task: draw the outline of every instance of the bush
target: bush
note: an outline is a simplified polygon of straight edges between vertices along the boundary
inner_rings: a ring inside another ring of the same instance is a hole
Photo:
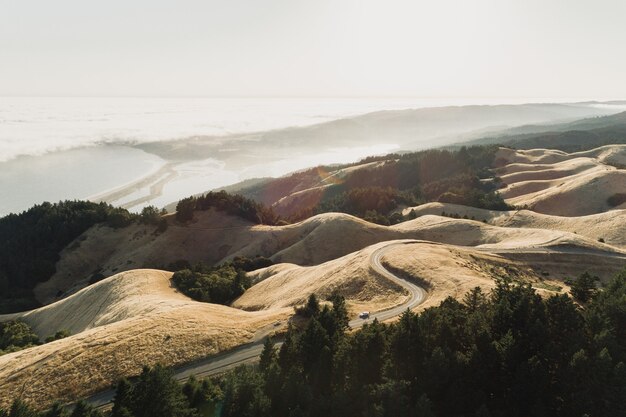
[[[233,195],[229,194],[224,191],[218,192],[210,192],[204,195],[197,197],[189,197],[182,200],[177,204],[176,213],[177,220],[184,223],[192,220],[194,211],[199,210],[205,211],[212,208],[243,218],[253,223],[275,225],[279,220],[278,216],[273,212],[271,208],[267,208],[261,204],[240,195]]]
[[[610,196],[607,200],[607,204],[612,207],[616,207],[626,203],[626,193],[617,193]]]
[[[68,330],[59,330],[53,335],[49,336],[45,339],[45,343],[49,343],[58,340],[71,336],[71,332]]]
[[[179,201],[176,207],[176,219],[182,223],[186,223],[193,220],[193,214],[196,208],[196,199],[193,197],[189,197]]]
[[[0,353],[7,353],[27,348],[39,344],[39,338],[33,331],[28,324],[21,321],[12,320],[7,322],[0,323]]]
[[[157,208],[153,206],[148,206],[143,208],[139,217],[140,223],[144,224],[155,225],[159,224],[161,218],[161,214]]]
[[[177,288],[192,299],[203,302],[207,302],[227,305],[242,294],[246,289],[250,287],[251,283],[243,270],[237,271],[232,265],[224,265],[219,267],[213,268],[199,267],[194,270],[186,269],[175,272],[172,279]]]

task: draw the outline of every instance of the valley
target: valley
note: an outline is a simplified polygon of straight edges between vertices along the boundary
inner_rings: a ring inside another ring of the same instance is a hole
[[[586,270],[605,283],[626,265],[626,205],[609,206],[607,199],[612,195],[626,192],[622,164],[626,155],[625,145],[613,145],[575,154],[541,149],[528,151],[500,148],[495,155],[494,170],[501,180],[500,193],[513,210],[494,210],[438,201],[395,209],[402,221],[385,227],[345,213],[322,213],[292,224],[276,225],[255,224],[243,218],[212,208],[195,212],[191,222],[181,222],[172,214],[164,216],[167,227],[155,233],[155,226],[138,222],[118,229],[100,223],[88,229],[62,250],[53,276],[35,287],[34,293],[43,308],[0,316],[0,321],[19,320],[26,322],[41,339],[62,330],[70,332],[67,338],[0,356],[0,399],[17,397],[48,406],[55,400],[69,401],[105,390],[121,377],[139,374],[143,366],[161,364],[177,367],[181,379],[196,372],[190,363],[198,363],[197,374],[209,375],[258,356],[265,335],[284,334],[296,308],[312,293],[324,300],[336,291],[344,297],[353,329],[366,322],[356,318],[360,311],[369,311],[381,321],[395,320],[407,307],[418,312],[438,305],[448,297],[461,299],[475,286],[489,292],[504,277],[530,285],[542,296],[567,293],[570,280]],[[182,260],[217,265],[241,257],[268,257],[273,265],[247,273],[253,285],[228,306],[193,301],[176,289],[167,266]],[[309,186],[297,185],[293,194],[274,194],[275,205],[319,187],[312,179]],[[324,182],[339,185],[347,175],[344,171],[325,174]],[[350,170],[363,173],[373,172],[385,162],[374,162]],[[97,393],[93,404],[105,404],[112,397]]]

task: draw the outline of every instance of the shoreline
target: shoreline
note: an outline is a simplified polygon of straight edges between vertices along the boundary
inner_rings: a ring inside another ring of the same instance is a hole
[[[180,164],[180,162],[169,162],[164,160],[162,164],[143,175],[131,181],[98,193],[86,197],[87,200],[95,202],[106,202],[111,204],[133,193],[152,186],[154,181],[158,181],[166,174],[171,175],[171,173],[175,173],[174,167]],[[120,207],[124,207],[124,205],[119,205]]]

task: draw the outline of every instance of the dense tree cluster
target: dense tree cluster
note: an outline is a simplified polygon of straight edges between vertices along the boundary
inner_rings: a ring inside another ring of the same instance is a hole
[[[449,202],[496,210],[510,209],[497,192],[499,179],[490,171],[495,159],[496,146],[473,146],[450,150],[427,150],[403,154],[393,154],[367,158],[357,163],[340,166],[314,168],[270,181],[265,181],[242,190],[252,200],[240,195],[231,195],[225,192],[211,192],[203,196],[183,199],[177,205],[177,219],[182,222],[192,221],[194,211],[213,207],[244,218],[255,223],[278,224],[281,220],[266,204],[272,204],[281,198],[294,192],[317,185],[326,179],[329,171],[374,162],[381,162],[374,167],[360,169],[349,172],[336,183],[325,188],[320,197],[304,203],[299,201],[292,206],[281,208],[281,213],[290,221],[299,221],[316,214],[333,211],[347,213],[381,224],[396,224],[404,219],[393,211],[402,205],[415,205],[432,201]]]
[[[418,200],[414,194],[410,192],[403,192],[391,187],[382,188],[384,187],[372,186],[374,187],[354,188],[342,193],[331,199],[321,202],[317,209],[318,212],[329,212],[334,211],[346,213],[363,218],[368,217],[374,220],[378,214],[384,215],[397,207],[401,204],[406,205],[414,205],[418,204]],[[385,222],[382,219],[376,223]]]
[[[504,210],[510,208],[496,191],[498,186],[498,179],[490,170],[495,158],[496,147],[476,146],[474,147],[463,147],[457,150],[428,150],[398,155],[393,154],[383,157],[369,158],[361,162],[385,162],[375,167],[357,170],[346,176],[342,183],[327,188],[317,206],[301,208],[291,216],[291,220],[300,220],[314,214],[333,211],[344,212],[382,224],[393,224],[403,220],[392,212],[401,205],[408,206],[434,201],[460,204],[495,210]]]
[[[84,201],[65,201],[54,204],[44,203],[35,206],[19,214],[10,214],[0,219],[0,313],[5,313],[23,310],[39,306],[31,293],[36,284],[47,280],[55,273],[60,251],[94,224],[103,223],[113,227],[123,227],[131,223],[136,217],[125,210],[113,207],[104,203],[96,203]]]
[[[17,320],[9,320],[11,321],[0,322],[0,355],[24,349],[41,344],[41,343],[38,337],[27,323]],[[45,343],[47,343],[67,337],[71,334],[68,330],[61,330],[49,336],[45,339]]]
[[[319,310],[302,331],[290,330],[279,352],[267,345],[258,371],[239,370],[229,375],[224,383],[223,416],[411,416],[626,416],[626,378],[626,326],[626,270],[582,310],[565,294],[543,299],[529,286],[500,280],[490,296],[477,289],[468,293],[462,303],[448,297],[439,307],[428,309],[418,316],[407,311],[396,324],[384,325],[375,321],[356,332],[344,335],[327,308]]]
[[[171,265],[172,269],[177,269],[172,278],[173,282],[181,292],[198,301],[222,304],[229,304],[251,286],[251,282],[246,272],[272,265],[271,260],[263,257],[250,258],[242,257],[236,257],[231,261],[218,266],[208,266],[202,263],[191,266],[187,261],[179,261]]]
[[[626,269],[594,296],[582,310],[565,294],[542,298],[528,285],[500,279],[491,294],[485,294],[478,287],[469,292],[461,302],[450,298],[418,315],[407,310],[396,323],[386,325],[374,321],[355,332],[347,333],[348,316],[344,299],[335,292],[330,298],[331,304],[320,305],[313,295],[301,309],[308,320],[298,329],[290,327],[279,349],[267,339],[257,367],[240,367],[216,381],[191,379],[184,385],[177,383],[169,370],[159,366],[147,369],[134,381],[123,380],[118,384],[112,413],[114,417],[174,416],[179,417],[206,416],[240,417],[343,416],[399,416],[540,417],[626,416],[626,332]],[[0,416],[69,416],[58,407],[39,415],[17,400],[10,414],[0,412]],[[100,415],[81,402],[74,410],[75,417]]]
[[[39,339],[38,337],[27,324],[21,321],[11,320],[13,321],[1,322],[0,325],[0,355],[19,350],[39,344]]]
[[[231,195],[224,191],[210,192],[199,197],[192,196],[179,201],[176,208],[176,219],[181,222],[188,222],[192,220],[194,212],[200,210],[205,211],[212,208],[243,218],[253,223],[274,225],[278,221],[278,217],[272,210],[253,200],[244,197],[240,195]]]

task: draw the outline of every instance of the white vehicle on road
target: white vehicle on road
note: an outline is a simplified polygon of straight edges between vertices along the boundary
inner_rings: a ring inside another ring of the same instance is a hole
[[[370,313],[369,311],[366,311],[359,313],[359,318],[364,319],[369,319],[370,315]]]

